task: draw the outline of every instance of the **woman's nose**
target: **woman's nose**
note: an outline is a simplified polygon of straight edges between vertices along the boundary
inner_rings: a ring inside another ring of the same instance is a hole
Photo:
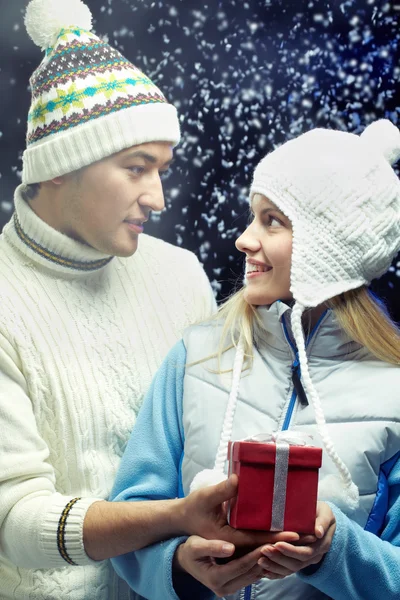
[[[258,238],[255,233],[251,224],[235,242],[236,248],[240,251],[246,253],[253,253],[257,251],[260,247],[260,243]]]

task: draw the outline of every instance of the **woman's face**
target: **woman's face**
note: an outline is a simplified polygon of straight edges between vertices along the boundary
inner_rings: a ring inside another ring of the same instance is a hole
[[[269,305],[278,300],[291,300],[290,283],[291,258],[292,254],[292,229],[290,220],[271,202],[264,196],[260,194],[255,194],[251,204],[251,210],[253,218],[250,224],[241,236],[236,240],[236,248],[246,254],[246,285],[244,295],[245,300],[251,305]]]

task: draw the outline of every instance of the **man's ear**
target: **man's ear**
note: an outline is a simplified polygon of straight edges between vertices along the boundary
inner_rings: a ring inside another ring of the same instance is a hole
[[[81,169],[64,174],[60,176],[55,177],[48,182],[58,186],[59,186],[69,181],[70,182],[75,182],[80,180],[81,173],[83,172],[84,168],[81,168]]]
[[[63,176],[59,176],[50,180],[50,182],[56,185],[60,185],[65,182],[65,177]]]

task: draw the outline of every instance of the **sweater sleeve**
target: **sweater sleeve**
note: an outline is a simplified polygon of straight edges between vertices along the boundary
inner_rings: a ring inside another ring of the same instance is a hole
[[[357,524],[346,516],[335,506],[330,504],[336,518],[336,528],[331,547],[321,566],[314,574],[307,576],[303,572],[299,577],[320,590],[335,600],[346,600],[350,598],[361,598],[365,600],[375,600],[380,597],[389,600],[400,598],[400,458],[391,470],[388,480],[389,488],[389,503],[383,531],[380,537],[363,529]]]
[[[186,266],[185,282],[188,287],[189,292],[186,299],[190,304],[191,310],[190,324],[206,320],[216,312],[217,306],[213,290],[207,275],[202,265],[199,261],[194,253],[186,251],[190,258]]]
[[[184,435],[182,419],[183,380],[186,355],[184,344],[181,340],[170,352],[154,378],[152,384],[143,404],[127,447],[122,459],[111,496],[114,501],[133,501],[170,499],[178,496],[179,476],[179,466],[183,451]],[[180,537],[161,542],[135,552],[111,559],[116,572],[137,592],[150,600],[179,600],[173,585],[172,574],[172,562],[177,546],[187,539]],[[188,599],[211,598],[212,593],[189,576],[185,580],[185,590]]]
[[[84,551],[82,535],[84,517],[88,508],[98,498],[84,498],[77,500],[72,496],[67,496],[57,493],[55,472],[49,461],[49,449],[38,432],[33,409],[19,357],[8,340],[0,333],[0,499],[0,552],[2,556],[18,567],[47,569],[66,566],[69,560],[73,564],[89,564],[93,563]],[[60,520],[64,514],[62,532]]]

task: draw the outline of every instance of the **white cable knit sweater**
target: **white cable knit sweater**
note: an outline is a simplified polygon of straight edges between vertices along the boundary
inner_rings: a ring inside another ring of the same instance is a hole
[[[14,218],[6,226],[0,240],[0,599],[71,600],[123,600],[131,594],[113,572],[108,561],[94,563],[85,554],[82,543],[82,524],[87,509],[94,500],[108,498],[117,467],[144,395],[161,361],[189,323],[208,317],[215,308],[215,302],[205,273],[192,253],[145,235],[140,235],[138,251],[132,257],[112,259],[61,234],[48,226],[35,215],[23,198],[21,185],[16,192]],[[69,512],[65,528],[65,547],[71,560],[79,566],[69,566],[58,552],[57,535],[60,517],[66,505],[75,497],[82,497]]]

